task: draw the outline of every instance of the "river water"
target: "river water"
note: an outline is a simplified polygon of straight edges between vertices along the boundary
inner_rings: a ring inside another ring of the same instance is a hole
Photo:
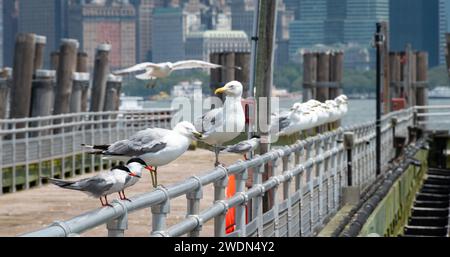
[[[349,99],[349,110],[347,114],[344,118],[342,122],[342,126],[347,126],[351,125],[375,120],[375,115],[376,103],[374,99]],[[170,108],[172,103],[171,101],[147,101],[143,104],[145,108]],[[295,102],[300,102],[302,98],[298,99],[288,98],[284,99],[282,97],[279,101],[279,109],[287,109],[291,107]],[[430,105],[450,105],[450,99],[430,99],[429,102]]]

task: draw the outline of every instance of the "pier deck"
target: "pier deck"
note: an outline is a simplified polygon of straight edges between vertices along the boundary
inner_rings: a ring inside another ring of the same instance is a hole
[[[61,189],[53,185],[48,185],[12,194],[3,195],[0,200],[0,236],[14,236],[44,227],[56,220],[65,220],[83,213],[92,209],[98,208],[100,204],[98,199],[93,199],[82,193]],[[208,150],[198,149],[194,151],[190,151],[172,163],[167,166],[161,167],[158,177],[159,182],[165,185],[173,184],[197,174],[200,169],[206,171],[213,168],[214,154]],[[148,236],[151,227],[150,208],[135,212],[129,216],[129,228],[124,236]],[[186,212],[186,197],[180,197],[171,202],[171,212],[168,218],[168,227],[184,219]],[[138,194],[151,191],[151,178],[145,173],[142,180],[126,192],[128,197]],[[201,209],[210,205],[214,198],[213,185],[204,186],[204,201],[201,201]],[[83,234],[83,236],[104,236],[107,232],[106,226],[100,226]],[[228,165],[239,159],[240,155],[226,154],[221,154],[221,161]],[[214,221],[205,224],[201,236],[212,236],[214,232]],[[108,198],[111,200],[118,198],[117,193]],[[94,175],[89,174],[84,176],[76,177],[77,179]]]

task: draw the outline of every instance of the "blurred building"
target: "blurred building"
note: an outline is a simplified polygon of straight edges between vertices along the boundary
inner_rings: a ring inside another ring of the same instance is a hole
[[[396,51],[404,50],[407,43],[411,43],[412,47],[417,50],[429,52],[429,66],[431,67],[445,63],[445,34],[447,30],[447,17],[445,9],[445,0],[396,0],[390,2],[390,46],[391,50]]]
[[[0,0],[0,67],[4,66],[3,65],[3,27],[4,29],[3,20],[3,0]]]
[[[19,3],[18,31],[20,32],[33,33],[47,37],[47,44],[45,50],[44,61],[44,65],[48,66],[50,53],[59,47],[61,39],[67,37],[67,9],[68,1],[54,0],[20,0]]]
[[[202,97],[202,84],[203,84],[200,80],[197,80],[193,81],[182,81],[176,85],[174,85],[171,91],[171,96],[172,98],[181,97],[185,97],[193,99],[193,98],[198,99]]]
[[[18,20],[19,8],[17,0],[2,0],[2,8],[3,36],[3,41],[2,39],[3,46],[2,51],[3,49],[3,65],[7,66],[12,67],[13,63],[13,54],[15,38],[18,30]]]
[[[80,4],[70,6],[68,23],[69,37],[78,39],[80,42],[80,48],[87,52],[90,57],[88,65],[92,69],[96,49],[99,43],[108,43],[112,45],[112,49],[109,56],[111,69],[114,69],[134,65],[136,61],[136,12],[134,6],[127,1],[94,1],[90,3]]]
[[[209,57],[210,53],[221,52],[250,52],[251,48],[247,35],[244,31],[227,31],[209,30],[211,31],[198,32],[192,33],[187,36],[185,45],[186,59],[195,59],[200,60],[209,61]]]
[[[289,54],[292,59],[298,58],[298,51],[302,48],[309,48],[318,44],[324,44],[329,45],[342,43],[345,44],[356,44],[371,51],[372,47],[373,35],[375,31],[375,23],[381,21],[389,21],[389,0],[342,0],[338,1],[332,0],[299,0],[299,14],[298,19],[292,22],[289,27],[290,33],[289,50]]]
[[[245,32],[250,39],[253,35],[253,27],[254,13],[255,7],[254,5],[255,1],[251,0],[235,0],[230,3],[231,10],[232,30],[241,30]]]
[[[183,14],[183,10],[180,8],[155,8],[153,13],[152,32],[152,53],[154,62],[176,61],[184,59],[185,54],[184,47],[185,38],[184,29],[185,28]]]

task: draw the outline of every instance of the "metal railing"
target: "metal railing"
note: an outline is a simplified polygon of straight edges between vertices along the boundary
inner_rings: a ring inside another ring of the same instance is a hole
[[[41,176],[57,177],[63,178],[103,169],[110,167],[112,162],[102,160],[101,158],[86,154],[80,144],[105,144],[126,138],[138,131],[150,127],[169,128],[174,110],[162,109],[147,111],[80,113],[43,117],[16,119],[0,120],[0,195],[4,191],[15,192],[17,188],[25,189],[41,185]]]
[[[449,130],[450,126],[450,105],[430,105],[426,106],[415,106],[414,109],[415,117],[415,121],[417,125],[428,130]]]
[[[292,145],[274,149],[261,156],[256,156],[250,160],[238,162],[228,167],[219,167],[201,176],[196,176],[169,187],[158,187],[155,191],[139,195],[131,198],[132,202],[114,201],[112,208],[97,209],[63,222],[56,222],[48,227],[23,236],[74,236],[100,225],[106,224],[109,236],[124,236],[128,220],[128,215],[135,211],[150,207],[152,215],[151,236],[199,236],[204,223],[214,219],[214,236],[314,236],[340,208],[342,204],[342,188],[349,186],[347,174],[348,160],[343,141],[345,131],[354,133],[354,149],[351,153],[354,185],[363,187],[375,180],[374,148],[375,126],[373,122],[361,125],[328,132],[298,142]],[[384,116],[382,123],[383,162],[387,163],[394,157],[394,133],[407,137],[408,129],[413,123],[413,109],[407,109]],[[186,219],[168,228],[166,218],[170,212],[171,200],[183,196],[187,198]],[[203,187],[214,184],[214,203],[202,211],[199,207],[203,192]],[[228,210],[236,207],[236,227],[233,233],[225,235],[225,216]],[[225,193],[229,175],[236,175],[236,194],[226,200]],[[263,198],[267,194],[273,204],[270,210],[263,212]],[[264,167],[271,167],[273,174],[268,180],[263,181]],[[245,184],[249,176],[253,176],[253,185],[246,190]]]

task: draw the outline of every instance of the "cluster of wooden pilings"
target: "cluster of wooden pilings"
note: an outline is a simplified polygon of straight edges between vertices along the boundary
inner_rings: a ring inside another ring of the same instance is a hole
[[[62,39],[59,50],[51,53],[50,60],[51,65],[50,69],[44,69],[43,65],[46,37],[28,33],[23,33],[16,36],[13,68],[4,68],[0,75],[0,119],[33,117],[92,111],[96,112],[103,111],[113,111],[118,110],[122,83],[122,78],[114,76],[109,72],[109,56],[112,46],[108,44],[99,44],[96,51],[93,75],[91,81],[91,74],[88,68],[88,54],[80,50],[79,43],[76,39]]]
[[[247,95],[249,83],[250,65],[250,53],[246,52],[219,52],[215,53],[210,53],[210,62],[221,65],[225,67],[224,69],[211,69],[210,76],[210,86],[212,93],[218,88],[222,86],[226,83],[235,80],[239,81],[243,84],[244,88],[244,97],[248,96]]]
[[[343,65],[344,56],[343,52],[337,51],[329,51],[327,52],[307,52],[303,54],[303,102],[313,99],[323,102],[330,99],[334,99],[342,93]]]
[[[399,52],[389,52],[389,66],[390,90],[389,94],[393,100],[390,110],[392,111],[397,109],[400,107],[423,106],[428,104],[428,53],[421,51],[412,51],[409,45],[405,51]],[[400,101],[400,106],[396,105],[396,101]]]

